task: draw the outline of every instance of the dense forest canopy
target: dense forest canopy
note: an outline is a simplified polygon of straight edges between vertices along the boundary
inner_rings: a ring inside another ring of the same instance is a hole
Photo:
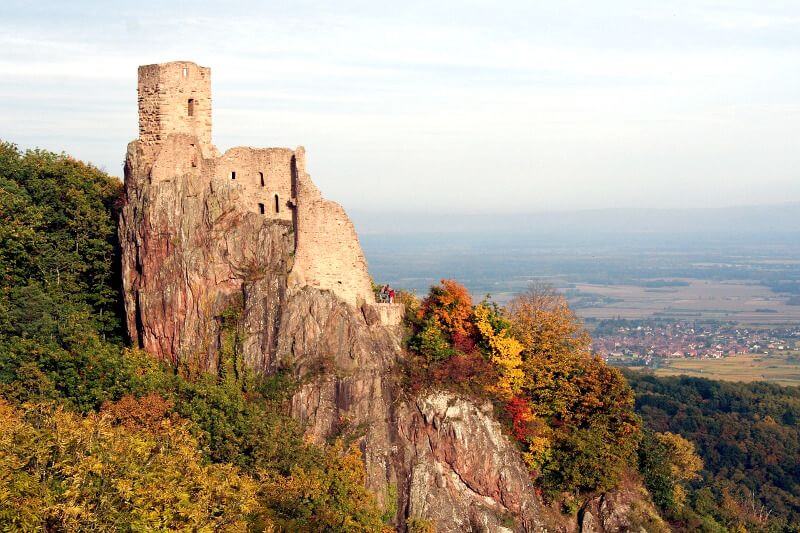
[[[722,524],[747,523],[758,530],[781,529],[796,531],[800,524],[800,389],[765,383],[734,383],[687,377],[658,377],[629,371],[626,375],[636,394],[637,410],[646,426],[656,431],[667,431],[682,435],[694,444],[704,464],[699,477],[691,485],[689,498],[697,512],[712,516]]]

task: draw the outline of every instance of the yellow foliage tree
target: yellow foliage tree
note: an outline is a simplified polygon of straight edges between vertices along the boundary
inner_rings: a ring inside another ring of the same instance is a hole
[[[670,473],[675,482],[673,490],[673,499],[676,505],[680,507],[686,502],[686,492],[682,482],[690,481],[698,478],[704,463],[695,450],[694,444],[680,435],[669,432],[655,433],[655,438],[664,448],[666,452]]]
[[[680,435],[669,432],[655,433],[656,439],[666,448],[668,455],[671,474],[676,479],[684,481],[690,481],[699,477],[699,473],[703,467],[703,461],[697,454],[693,443]]]
[[[507,307],[512,325],[513,336],[523,343],[526,358],[551,357],[567,354],[575,354],[588,355],[591,342],[590,337],[574,313],[569,307],[565,298],[551,287],[543,284],[534,284],[525,291],[515,296]]]
[[[389,531],[383,523],[380,511],[373,496],[365,487],[365,471],[361,454],[356,445],[346,450],[340,440],[327,448],[317,464],[308,465],[295,464],[287,475],[276,472],[261,471],[261,484],[260,497],[270,511],[270,518],[282,531],[309,531],[364,532]]]
[[[633,459],[639,436],[639,422],[633,411],[634,401],[633,394],[620,372],[590,354],[591,339],[574,313],[569,309],[566,299],[550,287],[535,285],[511,301],[507,308],[512,334],[522,345],[522,362],[521,395],[530,405],[533,415],[546,421],[552,430],[547,448],[538,455],[545,483],[560,490],[592,491],[613,486],[623,470]]]
[[[183,531],[247,531],[249,516],[257,509],[256,483],[231,465],[205,464],[196,441],[182,425],[165,420],[156,432],[112,425],[109,415],[80,416],[48,405],[25,405],[19,412],[0,399],[0,523],[4,529],[23,531],[57,530],[74,531],[115,531],[122,527],[136,531],[170,530]]]
[[[511,335],[509,326],[503,321],[499,320],[494,311],[487,304],[480,304],[474,308],[475,324],[480,334],[489,348],[492,362],[498,367],[499,378],[494,390],[501,399],[509,400],[521,391],[525,377],[522,367],[522,357],[523,345]]]

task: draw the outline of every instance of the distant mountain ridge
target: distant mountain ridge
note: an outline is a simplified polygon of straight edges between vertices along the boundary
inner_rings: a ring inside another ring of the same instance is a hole
[[[726,235],[767,233],[782,234],[800,233],[800,201],[785,204],[715,208],[659,209],[645,208],[620,208],[522,213],[440,213],[351,210],[352,218],[360,234],[468,233],[474,234],[491,233],[545,235],[590,233],[595,234],[705,234]]]

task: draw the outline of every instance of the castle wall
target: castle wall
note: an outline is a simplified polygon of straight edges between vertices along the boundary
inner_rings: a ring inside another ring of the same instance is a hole
[[[214,159],[204,172],[204,177],[229,180],[233,184],[241,188],[246,210],[273,218],[292,221],[293,217],[292,207],[294,195],[293,184],[295,171],[294,152],[287,148],[255,148],[237,147],[227,151],[219,158]],[[263,205],[264,213],[260,212]]]
[[[366,261],[353,225],[343,208],[338,204],[323,198],[305,170],[305,152],[301,148],[296,151],[298,164],[297,245],[295,261],[290,280],[297,284],[330,290],[352,305],[359,307],[364,304],[375,302]]]

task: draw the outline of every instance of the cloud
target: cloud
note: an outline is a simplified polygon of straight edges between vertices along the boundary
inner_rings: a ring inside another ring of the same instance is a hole
[[[386,196],[408,207],[539,207],[747,203],[762,182],[771,184],[760,196],[781,199],[795,195],[799,152],[790,145],[799,125],[800,57],[795,39],[800,12],[797,7],[753,1],[652,4],[619,1],[611,4],[510,2],[500,9],[492,2],[321,3],[302,1],[291,4],[235,2],[158,3],[148,1],[118,3],[112,10],[104,3],[7,3],[0,15],[0,137],[32,146],[67,150],[119,174],[124,146],[136,134],[135,81],[137,65],[185,58],[213,68],[216,140],[222,149],[237,144],[308,146],[312,173],[325,192],[347,205],[373,206]]]

